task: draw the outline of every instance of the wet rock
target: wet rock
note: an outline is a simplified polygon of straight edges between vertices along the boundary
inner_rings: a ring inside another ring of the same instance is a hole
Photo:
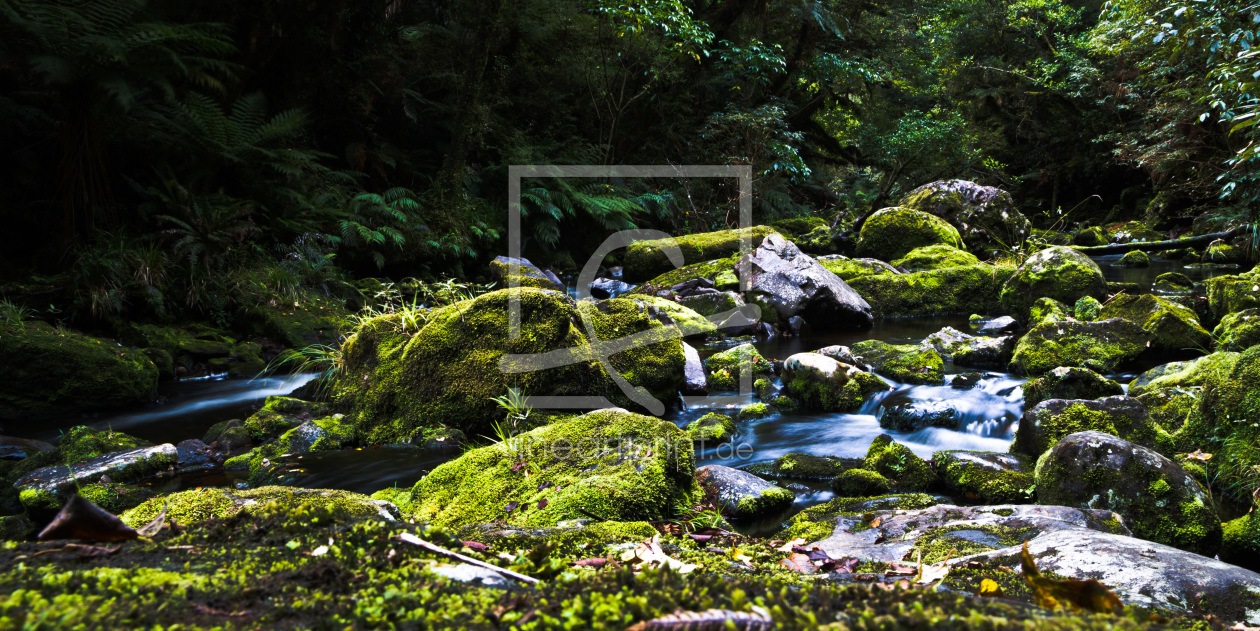
[[[686,426],[685,430],[694,442],[707,442],[716,444],[730,441],[734,436],[737,430],[735,422],[728,416],[716,413],[709,413],[693,421]]]
[[[1003,287],[1000,300],[1006,313],[1018,319],[1028,318],[1030,306],[1039,298],[1048,297],[1071,305],[1084,296],[1105,298],[1106,286],[1101,270],[1088,256],[1064,246],[1051,246],[1033,254],[1021,265]]]
[[[447,563],[440,563],[426,567],[427,571],[452,581],[467,584],[472,586],[507,589],[511,587],[511,580],[500,573],[490,569],[466,563],[451,564]]]
[[[879,210],[867,218],[861,229],[856,252],[861,256],[875,257],[887,261],[900,259],[917,248],[939,244],[943,244],[957,248],[963,247],[961,236],[956,228],[938,217],[928,213],[901,207],[892,207]]]
[[[623,277],[628,282],[641,282],[667,273],[676,268],[665,253],[664,247],[668,241],[678,246],[687,266],[695,265],[738,254],[744,239],[749,240],[751,248],[756,249],[767,235],[779,235],[773,228],[766,226],[757,226],[752,228],[727,230],[678,236],[667,240],[651,240],[635,242],[625,252]],[[719,289],[724,289],[716,278],[711,277]],[[678,281],[673,281],[664,286],[672,285]],[[732,266],[726,265],[727,271]]]
[[[936,427],[954,430],[959,428],[961,414],[946,401],[928,400],[902,404],[890,407],[880,407],[876,415],[881,428],[897,432],[910,433],[929,427]]]
[[[896,442],[888,434],[882,434],[873,441],[868,451],[864,464],[864,468],[877,472],[892,481],[898,491],[922,491],[930,488],[938,482],[937,477],[929,465],[915,454],[906,446]]]
[[[1150,335],[1152,349],[1174,352],[1209,348],[1214,344],[1210,334],[1203,328],[1192,310],[1167,299],[1148,294],[1137,296],[1123,294],[1113,297],[1103,308],[1100,315],[1103,319],[1120,318],[1136,323]]]
[[[881,495],[887,493],[891,489],[891,484],[888,479],[876,472],[863,469],[850,469],[836,476],[831,482],[831,486],[836,495],[842,497],[868,497]]]
[[[966,496],[970,500],[990,504],[1013,503],[1030,499],[1035,480],[1033,473],[1019,458],[1011,454],[991,452],[952,450],[936,452],[932,458],[933,464],[943,483],[951,489]]]
[[[1080,367],[1106,373],[1138,358],[1147,350],[1151,335],[1129,320],[1117,318],[1092,322],[1064,321],[1044,322],[1033,327],[1016,345],[1009,367],[1012,372],[1037,376],[1059,367]]]
[[[799,316],[793,316],[787,320],[783,328],[785,333],[792,335],[798,335],[809,332],[810,328],[805,320]]]
[[[750,473],[718,465],[707,465],[696,468],[696,479],[705,492],[715,498],[723,515],[735,518],[752,518],[769,516],[783,511],[790,507],[795,497],[791,491],[774,485]]]
[[[964,390],[969,390],[975,387],[981,380],[985,378],[985,373],[975,372],[969,372],[953,376],[949,383],[953,389]]]
[[[971,341],[975,339],[972,335],[961,332],[951,327],[944,327],[939,331],[930,335],[922,341],[920,345],[933,347],[944,359],[950,359],[956,350],[965,346]]]
[[[132,482],[151,477],[176,465],[178,461],[178,451],[171,443],[116,452],[88,459],[69,466],[53,466],[37,469],[19,478],[13,485],[18,491],[23,505],[40,508],[59,507],[77,487],[79,481],[94,480],[107,476],[114,483]]]
[[[592,282],[589,287],[591,296],[600,299],[614,298],[620,296],[633,290],[635,286],[616,279],[606,278],[601,277]]]
[[[928,246],[919,247],[909,252],[904,256],[891,263],[897,267],[912,271],[931,270],[974,265],[979,264],[980,260],[971,253],[946,244],[941,243]]]
[[[527,259],[498,256],[490,263],[490,272],[499,288],[510,288],[514,282],[521,286],[560,291],[565,291],[564,285],[548,275]]]
[[[1122,267],[1129,267],[1140,268],[1149,267],[1150,263],[1150,258],[1148,254],[1139,250],[1135,250],[1126,253],[1117,260],[1115,265]]]
[[[1188,293],[1193,291],[1194,285],[1193,281],[1187,276],[1183,274],[1175,272],[1167,272],[1156,277],[1154,287],[1154,291],[1165,293]]]
[[[0,435],[0,459],[23,459],[37,453],[52,451],[56,447],[48,442],[11,436]]]
[[[1017,210],[1009,193],[995,187],[982,186],[966,180],[949,180],[929,183],[912,190],[898,204],[903,207],[933,214],[944,219],[957,229],[970,251],[986,253],[995,247],[1011,248],[1023,243],[1031,234],[1031,223]]]
[[[1214,555],[1221,542],[1221,525],[1210,499],[1201,486],[1176,463],[1147,448],[1102,432],[1086,431],[1072,434],[1059,441],[1037,465],[1037,493],[1039,502],[1046,504],[1111,510],[1121,515],[1135,536],[1208,556]]]
[[[1000,316],[994,318],[981,320],[976,328],[976,334],[984,336],[990,336],[1013,332],[1019,328],[1018,322],[1013,318],[1009,316]]]
[[[1030,380],[1023,386],[1025,405],[1026,409],[1030,409],[1043,401],[1051,399],[1097,399],[1105,397],[1125,395],[1124,389],[1119,383],[1106,378],[1087,368],[1061,367],[1052,370],[1035,379]]]
[[[851,412],[860,408],[865,399],[875,393],[887,390],[889,386],[881,379],[854,366],[842,363],[818,353],[799,353],[791,356],[784,362],[783,377],[784,391],[798,401],[801,408],[808,410],[839,412]]]
[[[774,310],[773,314],[762,313],[767,320],[774,314],[782,321],[799,314],[817,328],[869,328],[873,321],[869,304],[842,280],[799,250],[794,244],[775,234],[766,237],[755,251],[741,260],[740,266],[748,265],[748,284],[750,296],[766,308]]]
[[[955,365],[963,367],[994,369],[1001,369],[1006,367],[1011,360],[1016,342],[1016,336],[974,338],[955,350],[953,361]]]
[[[956,267],[902,274],[883,274],[859,277],[851,280],[850,285],[867,300],[876,317],[916,316],[946,314],[964,314],[1000,311],[999,296],[1004,283],[1015,271],[1011,269],[981,264],[963,267]]]
[[[177,459],[176,468],[182,472],[189,472],[210,469],[220,466],[224,459],[224,454],[215,450],[200,440],[194,439],[189,439],[176,444]]]
[[[688,344],[684,343],[683,348],[685,359],[683,393],[698,395],[708,393],[708,385],[703,366],[698,351]]]
[[[320,451],[334,451],[350,446],[354,440],[354,429],[343,421],[344,415],[338,414],[329,418],[309,420],[286,432],[276,439],[239,456],[231,458],[224,462],[224,468],[230,470],[249,470],[248,485],[257,486],[277,482],[272,470],[284,471],[279,459],[292,457]]]
[[[939,353],[934,349],[910,345],[892,345],[879,340],[865,340],[851,346],[852,351],[872,366],[872,370],[895,381],[911,384],[944,385],[943,361]]]
[[[1110,434],[1147,447],[1169,447],[1169,437],[1154,426],[1145,407],[1135,398],[1124,396],[1114,396],[1095,400],[1070,400],[1054,399],[1043,401],[1025,412],[1021,420],[1010,452],[1038,457],[1068,435],[1088,430]]]

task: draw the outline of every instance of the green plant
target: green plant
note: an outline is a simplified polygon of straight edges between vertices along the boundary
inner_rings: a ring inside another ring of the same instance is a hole
[[[11,326],[19,328],[24,328],[26,321],[30,319],[34,315],[34,311],[21,305],[16,304],[4,298],[0,298],[0,323],[4,326]]]
[[[344,360],[341,349],[335,346],[320,344],[315,344],[289,352],[282,353],[268,363],[258,376],[273,374],[283,368],[287,368],[290,373],[304,373],[317,372],[317,392],[322,396],[327,393],[334,380],[344,367]]]
[[[491,399],[498,407],[506,412],[505,421],[510,421],[512,429],[516,430],[523,422],[527,420],[533,408],[528,404],[528,397],[524,396],[516,387],[509,387],[506,395],[499,396]]]
[[[354,196],[348,202],[338,221],[340,236],[334,238],[338,244],[353,257],[362,249],[379,269],[386,264],[386,248],[401,252],[406,240],[404,233],[410,219],[418,214],[420,207],[415,194],[409,189],[396,187],[388,190],[383,194],[365,193]]]

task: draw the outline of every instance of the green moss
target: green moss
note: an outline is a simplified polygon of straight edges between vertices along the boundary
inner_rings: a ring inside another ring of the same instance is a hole
[[[1080,230],[1073,236],[1072,243],[1079,246],[1098,246],[1107,245],[1109,241],[1106,231],[1097,225]]]
[[[681,339],[667,339],[677,333],[650,315],[640,303],[651,298],[605,300],[597,303],[584,301],[578,304],[578,311],[585,323],[594,327],[594,339],[613,340],[629,335],[654,332],[665,340],[658,343],[634,347],[612,355],[609,359],[614,369],[632,385],[644,388],[655,398],[664,401],[676,396],[680,385],[684,382],[685,359]],[[650,303],[670,315],[683,335],[702,334],[715,330],[707,320],[693,311],[674,302],[672,307]]]
[[[872,443],[867,454],[864,468],[874,471],[891,480],[899,491],[922,491],[934,487],[938,481],[936,475],[928,464],[916,455],[906,446],[896,442],[886,433],[876,438]]]
[[[845,257],[839,256],[818,259],[819,264],[843,280],[847,282],[860,277],[889,273],[888,269],[883,265],[868,259],[852,259]]]
[[[1015,528],[999,525],[955,525],[933,528],[918,537],[910,551],[903,557],[903,561],[920,561],[925,564],[938,563],[948,558],[956,558],[983,553],[1005,548],[1019,546],[1037,533],[1035,528]],[[983,539],[978,542],[972,539]]]
[[[1102,308],[1102,304],[1092,296],[1084,296],[1077,301],[1074,306],[1074,317],[1078,320],[1087,322],[1097,320]]]
[[[342,421],[338,416],[310,420],[286,432],[276,439],[239,456],[228,459],[224,464],[225,470],[248,470],[249,476],[247,484],[257,486],[271,482],[269,472],[280,463],[275,461],[282,456],[337,450],[352,446],[356,441],[356,431],[353,426]]]
[[[908,253],[903,257],[891,262],[893,265],[909,270],[930,270],[977,265],[981,262],[975,255],[947,244],[940,243],[916,248]]]
[[[1219,349],[1225,351],[1241,351],[1260,343],[1260,309],[1252,308],[1225,315],[1211,334],[1217,340]]]
[[[1231,313],[1260,307],[1260,279],[1249,273],[1241,275],[1219,276],[1205,280],[1209,311],[1209,315],[1212,320],[1221,320]]]
[[[1040,324],[1059,322],[1069,319],[1073,315],[1067,306],[1056,300],[1049,298],[1040,298],[1030,307],[1028,324],[1030,328],[1034,327]]]
[[[1066,436],[1083,431],[1096,431],[1119,437],[1130,442],[1168,452],[1171,447],[1171,437],[1151,423],[1143,408],[1140,412],[1133,406],[1120,407],[1114,403],[1074,402],[1064,408],[1039,408],[1026,413],[1017,432],[1011,451],[1037,457],[1044,453]],[[1114,409],[1107,408],[1114,405]]]
[[[733,273],[733,269],[738,261],[738,255],[733,255],[728,257],[688,264],[683,267],[670,270],[648,280],[633,290],[631,294],[636,295],[651,294],[659,289],[671,287],[679,283],[699,278],[706,278],[717,283],[717,278],[727,272],[738,282]]]
[[[1187,276],[1183,274],[1175,272],[1169,272],[1157,276],[1155,280],[1154,290],[1166,293],[1186,293],[1192,291],[1195,283]]]
[[[1015,271],[1010,269],[981,264],[904,274],[877,274],[853,278],[847,281],[871,306],[873,315],[881,318],[924,315],[994,313],[1000,310],[999,296],[1003,285]]]
[[[830,479],[850,469],[860,466],[861,462],[850,459],[842,459],[831,456],[818,456],[801,452],[791,452],[776,459],[770,468],[767,474],[777,477],[796,479],[814,479],[821,480]]]
[[[137,403],[152,399],[156,392],[159,376],[158,367],[140,350],[122,347],[112,340],[95,338],[58,329],[39,323],[28,323],[22,327],[0,326],[0,386],[0,420],[78,412]]]
[[[267,398],[262,407],[245,421],[243,425],[252,440],[256,443],[266,442],[300,425],[306,420],[328,414],[329,408],[328,404],[310,402],[295,398],[280,396],[272,396]]]
[[[865,497],[885,494],[890,490],[891,484],[888,479],[876,472],[863,469],[851,469],[836,476],[831,483],[832,489],[840,497]]]
[[[745,517],[755,517],[771,515],[783,512],[793,503],[795,496],[793,492],[787,489],[775,486],[764,490],[758,494],[741,497],[731,512],[736,516]]]
[[[1124,388],[1119,383],[1106,378],[1087,368],[1059,367],[1025,383],[1023,387],[1025,409],[1030,409],[1042,401],[1052,399],[1097,399],[1110,396],[1119,396],[1125,393]]]
[[[819,227],[826,227],[827,223],[823,218],[814,216],[808,217],[796,217],[779,220],[771,223],[771,227],[778,229],[781,232],[794,236],[806,234]]]
[[[695,493],[691,439],[671,423],[619,410],[604,410],[566,419],[528,432],[509,441],[469,451],[457,459],[437,467],[413,487],[415,516],[445,528],[502,520],[510,524],[526,526],[550,526],[564,520],[583,517],[582,510],[610,519],[647,520],[667,518],[680,502],[689,507]],[[517,503],[511,512],[505,509],[512,502]]]
[[[1134,396],[1144,393],[1174,388],[1192,388],[1203,386],[1212,381],[1219,381],[1229,375],[1238,361],[1240,354],[1233,352],[1218,352],[1188,361],[1165,364],[1143,373],[1129,384],[1129,395]]]
[[[201,488],[156,496],[121,514],[120,519],[129,526],[139,527],[151,522],[165,507],[169,520],[181,525],[187,526],[214,519],[223,519],[236,514],[245,507],[256,508],[267,504],[273,509],[288,509],[319,507],[331,518],[376,517],[380,512],[379,506],[371,502],[371,498],[360,494],[338,490],[295,489],[287,487],[270,486],[247,490],[234,490],[219,488]]]
[[[937,244],[944,244],[959,248],[963,248],[963,241],[957,230],[947,222],[933,215],[905,208],[895,207],[881,209],[866,219],[859,234],[857,251],[860,256],[869,256],[888,261],[901,258],[916,248]]]
[[[1117,266],[1126,267],[1149,267],[1150,263],[1150,258],[1148,254],[1142,251],[1135,250],[1125,253],[1116,263]]]
[[[28,511],[32,510],[48,512],[55,512],[61,509],[64,503],[63,499],[55,493],[40,489],[28,488],[22,490],[19,494],[19,501]]]
[[[1051,246],[1032,255],[1016,271],[1001,290],[1000,301],[1007,314],[1021,321],[1026,318],[1030,308],[1037,299],[1047,297],[1072,305],[1083,296],[1103,297],[1107,288],[1100,268],[1085,255],[1064,246]]]
[[[910,345],[897,346],[878,340],[864,340],[851,346],[852,353],[860,356],[872,365],[874,371],[898,382],[914,384],[942,385],[944,381],[943,360],[934,348]]]
[[[1149,334],[1128,320],[1113,319],[1093,322],[1064,321],[1060,322],[1044,322],[1033,327],[1016,345],[1010,365],[1010,371],[1034,376],[1043,374],[1059,367],[1074,367],[1087,368],[1102,373],[1108,373],[1140,356],[1148,348]]]
[[[115,514],[119,514],[143,503],[156,495],[152,488],[129,485],[101,484],[81,484],[78,490],[79,494],[109,512]]]
[[[675,301],[649,295],[635,295],[632,300],[646,304],[649,309],[654,309],[676,324],[684,337],[711,335],[717,331],[717,327],[703,315]]]
[[[711,412],[689,423],[685,429],[687,433],[694,442],[704,442],[721,443],[731,441],[736,431],[736,426],[733,420],[728,416]]]
[[[743,406],[736,415],[736,421],[746,421],[766,418],[772,414],[770,407],[765,403],[761,402],[757,402]]]
[[[327,344],[335,341],[346,324],[349,315],[342,301],[325,295],[322,291],[311,289],[300,289],[296,299],[288,298],[252,301],[240,316],[249,334],[270,339],[292,348],[301,348],[313,344]]]
[[[787,528],[775,537],[789,540],[801,537],[808,542],[815,542],[826,538],[832,534],[838,517],[861,515],[880,510],[916,510],[930,507],[940,503],[937,497],[921,493],[911,493],[870,497],[846,498],[836,498],[822,504],[806,508],[792,518]]]
[[[965,495],[968,499],[986,504],[1026,503],[1031,496],[1031,490],[1035,485],[1035,478],[1031,473],[981,463],[961,455],[975,452],[943,451],[934,454],[932,460],[941,479],[946,486]]]
[[[1122,318],[1138,324],[1151,336],[1152,348],[1170,351],[1193,349],[1205,350],[1210,348],[1213,343],[1211,336],[1200,324],[1192,310],[1168,300],[1148,294],[1137,296],[1122,294],[1114,297],[1102,308],[1101,318]]]
[[[1246,568],[1255,571],[1260,569],[1260,518],[1253,512],[1222,524],[1222,542],[1219,552],[1219,557],[1221,561]]]
[[[1153,423],[1164,430],[1171,433],[1179,430],[1185,423],[1187,418],[1196,405],[1199,397],[1197,390],[1189,391],[1176,388],[1154,390],[1141,393],[1135,397],[1145,405]]]
[[[714,373],[725,371],[737,382],[744,371],[749,372],[754,380],[763,375],[771,375],[773,371],[773,364],[762,356],[753,344],[747,343],[714,354],[704,361],[704,367]]]
[[[856,370],[847,371],[840,369],[829,379],[825,379],[814,371],[804,370],[789,370],[785,367],[784,376],[784,389],[791,394],[802,409],[809,410],[849,413],[858,410],[866,399],[876,393],[889,390],[890,386],[881,379],[873,374]]]
[[[489,262],[491,273],[499,287],[512,287],[514,282],[517,286],[549,290],[557,290],[561,289],[535,267],[504,257]]]
[[[718,231],[680,236],[673,238],[687,265],[735,255],[740,251],[742,239],[750,239],[752,249],[757,248],[765,237],[776,232],[772,227],[758,226],[746,229]],[[638,282],[650,279],[674,269],[663,249],[664,241],[641,241],[633,244],[626,250],[624,258],[624,276],[628,282]]]

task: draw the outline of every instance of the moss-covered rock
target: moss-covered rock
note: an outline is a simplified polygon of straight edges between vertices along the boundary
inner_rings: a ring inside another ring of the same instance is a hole
[[[32,516],[49,518],[75,493],[86,494],[90,499],[106,501],[113,507],[128,507],[128,497],[135,498],[136,490],[113,486],[114,484],[140,481],[168,471],[177,463],[177,449],[169,444],[113,452],[85,459],[71,465],[55,465],[35,469],[17,479],[11,486],[19,492],[19,500]],[[103,488],[87,488],[98,485]]]
[[[714,412],[705,415],[691,422],[684,429],[694,442],[722,443],[731,441],[737,429],[734,421],[728,416]]]
[[[1222,541],[1219,550],[1219,557],[1221,561],[1246,568],[1255,571],[1260,571],[1260,517],[1253,511],[1248,514],[1222,524]]]
[[[107,483],[95,483],[93,484],[81,484],[77,490],[78,494],[87,499],[108,512],[116,515],[142,504],[155,496],[156,492],[149,486],[128,485]]]
[[[899,491],[922,491],[934,487],[938,481],[936,474],[928,464],[916,455],[906,446],[896,442],[888,434],[882,434],[875,439],[868,450],[864,468],[878,473],[892,481]]]
[[[1035,479],[1029,467],[1020,458],[1010,454],[970,451],[952,450],[936,452],[932,457],[932,461],[941,480],[946,486],[971,500],[987,504],[1022,503],[1028,500],[1035,485]]]
[[[833,456],[819,456],[802,452],[791,452],[780,457],[771,463],[758,463],[744,467],[745,470],[763,477],[805,480],[828,480],[845,471],[863,466],[864,462],[862,458],[841,458]]]
[[[1063,246],[1052,246],[1035,253],[1022,264],[1001,289],[1000,301],[1007,314],[1021,320],[1028,317],[1029,309],[1038,298],[1047,297],[1072,305],[1083,296],[1104,297],[1106,293],[1106,284],[1100,268],[1084,254]]]
[[[404,320],[406,313],[383,316],[365,322],[342,346],[343,366],[333,387],[332,398],[368,443],[385,444],[404,441],[419,427],[451,426],[473,436],[490,435],[492,422],[504,415],[491,398],[503,395],[510,385],[526,396],[602,395],[619,404],[632,404],[593,357],[586,325],[591,325],[603,341],[632,335],[655,342],[610,355],[610,362],[632,385],[646,388],[652,396],[673,396],[683,382],[685,359],[677,328],[664,325],[632,299],[616,299],[581,307],[561,293],[535,289],[497,291],[422,314],[418,331]],[[509,313],[513,295],[520,297],[520,339],[509,337]],[[518,364],[509,361],[513,355],[523,355]],[[541,357],[554,358],[555,363],[544,363]]]
[[[1260,308],[1260,278],[1253,272],[1240,275],[1217,276],[1204,281],[1206,288],[1210,319],[1220,322],[1227,314],[1254,308]]]
[[[155,397],[159,376],[158,367],[141,350],[122,347],[112,340],[95,338],[51,327],[42,323],[27,323],[21,326],[0,326],[0,417],[0,421],[94,410],[144,402]]]
[[[961,267],[981,264],[980,260],[971,253],[943,243],[915,248],[904,256],[892,262],[895,266],[914,271],[942,269],[953,267]]]
[[[878,340],[864,340],[851,346],[853,352],[871,365],[874,371],[898,382],[913,384],[942,385],[944,382],[943,361],[939,353],[929,347],[909,345],[894,345]]]
[[[1109,240],[1114,243],[1153,242],[1167,239],[1167,235],[1161,232],[1152,229],[1139,221],[1131,221],[1119,225],[1109,226],[1108,231]]]
[[[562,291],[564,287],[558,285],[541,270],[527,259],[521,258],[514,259],[506,256],[497,256],[490,264],[491,275],[499,288],[511,288],[515,282],[517,286]]]
[[[675,301],[655,296],[643,295],[636,295],[628,300],[644,304],[654,317],[667,325],[671,323],[677,325],[683,337],[705,337],[716,332],[717,328],[708,318],[685,305]],[[581,305],[594,304],[598,309],[600,305],[610,304],[605,301],[593,302],[582,301]]]
[[[958,230],[942,219],[929,213],[898,207],[892,207],[879,210],[868,218],[860,231],[857,249],[858,256],[868,256],[888,261],[902,258],[917,248],[938,244],[944,244],[958,249],[964,246]]]
[[[685,382],[685,355],[679,335],[705,335],[713,330],[708,320],[681,305],[662,300],[655,304],[650,297],[637,297],[633,299],[612,299],[595,302],[583,301],[578,304],[578,310],[590,341],[616,340],[630,335],[645,334],[664,341],[644,346],[633,346],[611,356],[609,360],[614,369],[632,385],[646,389],[654,398],[662,401],[673,397]],[[619,402],[624,403],[624,398],[618,397]]]
[[[1092,247],[1097,246],[1107,245],[1109,241],[1106,231],[1102,228],[1098,226],[1094,226],[1081,229],[1072,238],[1072,245]]]
[[[686,265],[733,256],[740,251],[742,239],[750,239],[750,248],[755,249],[768,234],[778,234],[774,229],[766,226],[756,226],[749,229],[728,230],[679,236],[673,239],[683,256]],[[632,282],[647,281],[675,269],[662,248],[667,241],[650,240],[633,243],[626,251],[623,259],[625,280]]]
[[[1059,367],[1027,382],[1023,387],[1025,408],[1030,409],[1043,401],[1051,399],[1094,399],[1125,394],[1123,387],[1118,383],[1102,376],[1090,369],[1073,367]]]
[[[209,520],[221,520],[233,515],[245,507],[257,507],[268,504],[290,509],[300,506],[310,507],[317,506],[324,509],[327,517],[338,519],[361,517],[378,517],[384,510],[398,518],[396,509],[386,502],[373,499],[361,494],[339,490],[304,489],[274,486],[245,490],[238,490],[223,488],[201,488],[159,495],[119,515],[127,525],[137,528],[151,522],[165,507],[169,521],[186,526]]]
[[[1073,400],[1055,399],[1044,401],[1025,411],[1021,419],[1011,451],[1037,458],[1066,436],[1080,432],[1092,431],[1106,433],[1143,446],[1167,451],[1171,445],[1169,436],[1153,424],[1145,407],[1136,399],[1125,396],[1115,396],[1096,400]]]
[[[712,503],[720,507],[723,515],[739,519],[761,518],[781,513],[790,507],[795,497],[790,490],[776,486],[748,472],[717,465],[706,465],[696,469],[696,480]]]
[[[85,426],[76,426],[66,431],[61,437],[56,448],[46,451],[40,451],[14,462],[0,461],[0,507],[10,510],[18,510],[18,494],[13,485],[19,479],[35,471],[48,467],[58,467],[64,469],[107,454],[128,451],[152,446],[152,444],[125,433],[108,430],[99,430]],[[61,505],[59,500],[55,502],[57,509]]]
[[[243,426],[251,441],[258,444],[266,442],[312,419],[330,415],[330,406],[325,403],[307,401],[293,397],[281,396],[269,396],[258,410],[244,421]],[[219,430],[218,434],[229,429],[228,421],[223,425],[210,428]],[[219,435],[206,434],[207,443],[218,439]]]
[[[1034,376],[1040,375],[1059,367],[1077,367],[1088,368],[1101,373],[1108,373],[1142,355],[1148,347],[1150,335],[1133,322],[1121,318],[1091,322],[1068,321],[1052,322],[1045,321],[1033,327],[1016,345],[1010,366],[1010,371]]]
[[[960,232],[969,250],[976,252],[986,252],[994,248],[1006,249],[1020,247],[1031,234],[1031,225],[1027,218],[1017,210],[1009,193],[998,188],[984,186],[964,180],[935,181],[914,189],[899,202],[900,206],[936,215],[946,220]]]
[[[1199,323],[1198,319],[1192,310],[1167,299],[1148,294],[1137,296],[1121,294],[1114,297],[1103,307],[1100,318],[1122,318],[1136,323],[1151,336],[1151,348],[1172,352],[1190,349],[1209,349],[1212,344],[1212,337]]]
[[[790,356],[784,363],[783,376],[784,389],[806,410],[836,412],[852,412],[857,410],[867,398],[876,393],[890,389],[888,384],[874,375],[817,353],[801,353]]]
[[[876,511],[885,510],[916,510],[930,507],[940,503],[940,499],[935,496],[923,493],[906,493],[868,497],[838,497],[825,503],[807,508],[793,516],[787,528],[777,536],[788,540],[802,538],[809,542],[819,541],[830,536],[837,525],[837,518],[860,516]]]
[[[665,272],[644,282],[629,293],[636,295],[651,295],[658,291],[670,288],[679,284],[699,279],[705,279],[713,283],[714,287],[722,291],[737,291],[739,287],[738,279],[733,272],[740,255],[736,254],[727,257],[694,263]]]
[[[248,485],[259,486],[272,481],[269,473],[280,464],[276,459],[282,456],[296,456],[308,453],[339,450],[354,445],[356,433],[354,427],[344,422],[341,414],[332,417],[308,420],[285,432],[276,439],[239,456],[228,459],[224,464],[225,470],[240,470],[249,472]]]
[[[1142,393],[1174,388],[1190,388],[1202,386],[1213,380],[1221,380],[1228,376],[1237,363],[1241,355],[1235,352],[1219,352],[1186,361],[1173,362],[1161,365],[1142,373],[1129,384],[1129,395],[1134,396]]]
[[[1217,326],[1212,332],[1212,337],[1216,339],[1219,349],[1225,351],[1241,351],[1260,343],[1260,308],[1251,308],[1225,315]]]
[[[1099,318],[1103,306],[1098,300],[1091,296],[1084,296],[1077,301],[1074,306],[1074,315],[1075,319],[1086,322],[1093,321]]]
[[[1193,291],[1194,283],[1189,277],[1183,274],[1175,272],[1167,272],[1156,277],[1153,289],[1158,292],[1165,293],[1188,293]]]
[[[1035,301],[1029,310],[1028,327],[1032,328],[1044,323],[1060,322],[1072,318],[1075,311],[1061,302],[1050,298],[1043,297]]]
[[[1175,433],[1184,425],[1190,413],[1197,405],[1200,394],[1200,388],[1183,389],[1174,387],[1143,392],[1135,396],[1147,409],[1153,423],[1159,427],[1170,433]]]
[[[1055,445],[1038,464],[1036,475],[1038,501],[1044,504],[1112,510],[1124,517],[1125,524],[1136,536],[1207,556],[1214,555],[1221,542],[1221,525],[1208,495],[1196,481],[1174,462],[1149,449],[1101,432],[1087,431],[1069,435]]]
[[[291,348],[300,348],[314,344],[328,344],[336,340],[347,323],[349,314],[342,300],[329,297],[321,291],[303,288],[295,300],[288,297],[254,301],[247,306],[240,315],[245,331],[252,336],[267,338]]]
[[[763,419],[773,415],[773,411],[767,403],[761,402],[754,402],[741,407],[737,413],[735,419],[741,422]]]
[[[847,282],[860,277],[881,274],[895,274],[900,273],[888,263],[874,258],[859,258],[853,259],[838,255],[817,258],[818,262],[825,268],[843,280]]]
[[[745,343],[714,354],[704,360],[704,366],[713,376],[723,372],[726,378],[731,379],[736,387],[742,375],[746,373],[755,381],[758,377],[773,374],[773,364],[762,356],[753,344]]]
[[[650,520],[668,518],[677,506],[688,506],[696,499],[691,438],[671,423],[617,409],[607,409],[564,419],[490,446],[470,450],[456,460],[441,465],[419,481],[412,489],[413,514],[418,518],[442,527],[457,527],[500,520],[518,526],[552,526],[564,520],[584,517],[582,510],[611,520]]]
[[[871,306],[872,314],[878,318],[923,315],[994,313],[1000,310],[999,296],[1003,286],[1015,271],[1010,269],[981,264],[905,274],[879,274],[854,278],[849,283]]]
[[[1219,264],[1242,264],[1247,262],[1247,258],[1246,254],[1242,249],[1226,243],[1213,243],[1204,252],[1201,258],[1201,262]]]
[[[832,479],[831,486],[838,497],[866,497],[882,495],[890,491],[891,485],[888,479],[876,472],[863,469],[850,469]]]
[[[1255,446],[1260,439],[1260,429],[1255,425],[1260,416],[1260,346],[1253,346],[1240,354],[1231,370],[1222,378],[1220,371],[1211,371],[1202,389],[1200,400],[1177,435],[1179,451],[1192,451],[1199,449],[1215,453],[1213,460],[1219,467],[1215,481],[1226,488],[1244,489],[1243,494],[1248,494],[1254,487],[1254,466],[1260,465],[1255,455]]]
[[[1150,258],[1148,254],[1139,250],[1135,250],[1126,253],[1117,260],[1115,265],[1122,267],[1129,267],[1138,268],[1149,267],[1150,263]]]

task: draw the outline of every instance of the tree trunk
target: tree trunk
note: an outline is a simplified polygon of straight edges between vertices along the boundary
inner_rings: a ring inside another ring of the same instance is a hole
[[[1139,242],[1101,246],[1070,246],[1082,253],[1089,255],[1101,255],[1120,254],[1132,251],[1162,251],[1190,247],[1196,247],[1209,244],[1217,240],[1227,240],[1244,233],[1248,228],[1241,226],[1228,231],[1178,239],[1149,242]]]

